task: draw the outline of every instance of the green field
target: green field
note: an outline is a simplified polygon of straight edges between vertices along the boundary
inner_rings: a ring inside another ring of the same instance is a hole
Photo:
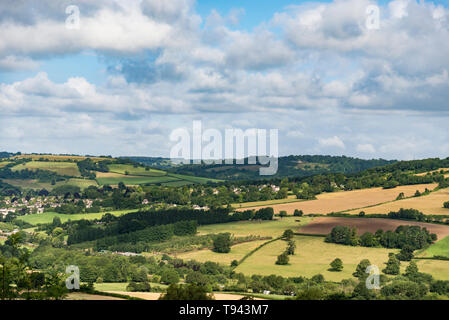
[[[449,259],[449,236],[433,244],[428,248],[420,253],[419,256],[427,257],[440,256],[448,257]]]
[[[1,168],[11,163],[12,162],[7,161],[3,161],[1,162],[0,163],[0,168]]]
[[[199,235],[229,232],[237,236],[247,236],[251,235],[260,236],[270,236],[274,238],[280,236],[287,229],[291,229],[295,231],[299,226],[304,225],[310,222],[313,219],[309,217],[289,217],[268,221],[245,221],[210,225],[200,226],[198,229]],[[295,220],[301,221],[299,223]]]
[[[121,174],[125,174],[127,171],[129,175],[136,176],[141,176],[158,177],[167,175],[167,173],[166,172],[161,170],[151,169],[147,171],[144,167],[139,166],[137,167],[132,166],[134,165],[116,164],[112,164],[108,166],[111,173],[112,172]]]
[[[38,169],[50,171],[54,172],[60,175],[66,176],[79,177],[80,175],[77,164],[73,162],[55,162],[35,161],[32,161],[17,165],[12,168],[12,171],[24,170],[25,169],[34,170]]]
[[[257,274],[264,275],[269,275],[274,274],[286,277],[293,277],[302,276],[311,277],[317,274],[322,274],[326,280],[336,281],[340,281],[344,279],[352,278],[352,274],[355,270],[358,263],[363,259],[368,258],[372,264],[377,265],[381,271],[385,267],[384,263],[388,260],[388,252],[398,252],[399,250],[379,248],[354,247],[334,244],[324,242],[324,238],[320,237],[296,236],[294,239],[297,246],[295,255],[291,256],[289,265],[275,265],[277,257],[285,250],[287,243],[281,240],[276,241],[263,247],[248,258],[234,270],[237,272],[241,272],[247,275]],[[329,271],[329,265],[335,258],[339,258],[343,261],[344,267],[343,271],[339,272],[335,272]]]
[[[49,191],[56,187],[63,185],[72,185],[80,187],[82,189],[84,189],[91,185],[98,186],[97,182],[95,180],[91,180],[72,178],[65,181],[60,181],[53,185],[49,182],[40,182],[35,179],[4,179],[3,181],[9,184],[28,190],[32,189],[36,190],[45,189]]]
[[[228,265],[234,260],[240,261],[244,256],[248,253],[267,241],[268,240],[256,240],[258,241],[253,241],[239,244],[232,246],[231,250],[228,254],[216,253],[209,249],[199,250],[178,254],[176,258],[180,258],[184,260],[195,260],[201,262],[211,261],[223,264]]]
[[[113,211],[97,213],[77,214],[62,214],[51,212],[47,212],[40,214],[32,214],[18,217],[18,219],[22,220],[32,225],[43,224],[52,222],[54,217],[59,217],[63,223],[69,220],[69,219],[73,221],[85,219],[88,220],[100,219],[104,214],[109,213],[113,215],[118,216],[128,213],[137,211],[137,209],[129,210]]]
[[[100,177],[102,178],[97,177],[98,184],[103,185],[118,185],[121,181],[126,185],[154,184],[168,182],[177,181],[179,179],[168,176],[145,177],[143,176],[135,176],[121,175],[123,176],[104,177]]]
[[[96,283],[94,284],[95,290],[102,291],[115,291],[122,292],[126,291],[126,287],[128,286],[128,283]],[[168,286],[163,284],[157,283],[151,283],[149,284],[153,287],[160,287],[164,289]]]

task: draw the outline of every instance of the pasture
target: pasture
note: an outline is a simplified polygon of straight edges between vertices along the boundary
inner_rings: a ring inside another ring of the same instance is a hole
[[[18,217],[18,219],[26,222],[32,225],[44,224],[52,222],[54,217],[59,217],[63,223],[69,220],[75,221],[76,220],[83,220],[81,219],[90,220],[99,219],[107,213],[117,216],[123,215],[127,213],[138,211],[138,208],[133,210],[128,210],[112,211],[96,213],[74,214],[61,214],[53,212],[45,212],[41,214],[31,214],[23,216]]]
[[[110,172],[117,173],[124,175],[126,172],[130,175],[135,176],[144,176],[155,177],[164,176],[167,174],[165,171],[153,169],[146,170],[145,167],[139,166],[136,167],[132,165],[118,164],[112,164],[108,166]]]
[[[449,200],[449,189],[447,188],[445,189],[441,189],[431,193],[429,195],[400,200],[363,209],[366,214],[372,214],[377,213],[382,214],[386,214],[392,211],[397,211],[402,208],[411,208],[419,210],[425,214],[434,215],[449,215],[449,209],[443,208],[443,203]],[[361,210],[351,210],[346,213],[354,214],[358,214]]]
[[[436,279],[441,280],[449,280],[449,261],[438,260],[418,259],[413,260],[415,261],[418,267],[420,272],[428,273],[433,275],[432,276]]]
[[[390,252],[396,253],[400,251],[394,249],[355,247],[326,243],[322,237],[302,236],[295,236],[294,239],[297,247],[294,255],[290,256],[290,261],[288,265],[276,265],[277,256],[281,254],[285,249],[287,245],[286,241],[279,240],[271,243],[258,250],[234,270],[237,272],[241,272],[247,275],[257,274],[264,275],[269,275],[274,274],[286,277],[296,277],[300,276],[311,277],[317,274],[322,274],[326,280],[336,281],[340,281],[344,279],[353,278],[352,274],[355,270],[358,263],[363,259],[368,258],[372,264],[376,265],[382,270]],[[330,264],[335,258],[339,258],[343,261],[344,269],[340,272],[329,271]]]
[[[17,165],[12,168],[12,171],[25,170],[23,169],[35,170],[39,169],[44,170],[51,171],[63,176],[79,177],[80,173],[78,169],[77,164],[73,162],[55,162],[35,161],[32,161]]]
[[[230,252],[226,254],[221,253],[217,253],[209,249],[197,250],[184,253],[175,256],[184,260],[195,260],[201,262],[211,261],[227,265],[229,266],[232,261],[235,260],[239,261],[241,259],[248,253],[256,248],[269,240],[258,240],[239,244],[232,246]]]
[[[449,236],[448,236],[433,244],[428,248],[423,251],[422,251],[416,256],[425,257],[441,256],[448,257],[449,259]],[[449,263],[448,266],[449,268]]]
[[[65,181],[58,181],[54,186],[49,182],[40,182],[35,179],[4,179],[5,182],[14,186],[20,187],[26,190],[34,189],[35,190],[45,189],[49,191],[58,186],[65,185],[72,185],[80,187],[82,190],[92,185],[96,186],[98,185],[95,180],[91,180],[74,178],[71,178]]]
[[[318,195],[316,200],[312,200],[274,205],[270,205],[275,211],[277,213],[282,210],[286,210],[288,214],[293,214],[295,209],[303,210],[304,214],[325,214],[333,212],[340,212],[355,209],[363,208],[392,201],[394,201],[400,193],[404,193],[406,197],[414,195],[417,189],[418,190],[423,193],[425,189],[433,190],[438,184],[423,184],[419,185],[398,186],[392,189],[374,188],[350,191],[343,191],[339,192],[325,193]],[[268,206],[268,205],[254,207],[255,210]],[[238,211],[245,210],[239,208]]]
[[[354,227],[357,228],[358,234],[361,235],[366,232],[374,233],[380,229],[387,231],[387,230],[394,231],[398,226],[405,225],[411,225],[415,226],[426,227],[429,232],[434,233],[438,236],[438,239],[443,239],[449,235],[449,226],[439,224],[435,224],[411,221],[377,218],[356,218],[334,217],[316,217],[313,221],[306,225],[299,228],[297,232],[308,234],[329,234],[334,226],[346,226],[350,228]]]
[[[280,236],[287,229],[297,230],[300,226],[310,222],[312,218],[306,217],[285,217],[285,218],[269,221],[245,221],[199,226],[198,231],[200,235],[222,233],[228,232],[236,236],[247,236],[251,235],[267,237],[270,236],[274,238]]]

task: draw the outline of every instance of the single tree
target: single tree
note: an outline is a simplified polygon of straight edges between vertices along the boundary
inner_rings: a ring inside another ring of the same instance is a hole
[[[338,272],[343,270],[343,263],[341,259],[337,258],[330,263],[331,269],[331,270],[336,271]]]

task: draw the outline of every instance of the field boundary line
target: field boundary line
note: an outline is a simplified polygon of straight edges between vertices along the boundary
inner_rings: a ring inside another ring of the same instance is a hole
[[[235,267],[232,268],[234,269],[239,265],[242,263],[248,258],[260,249],[265,246],[271,243],[282,239],[282,236],[280,236],[280,237],[272,239],[260,245],[246,254],[245,256],[238,261],[238,265]]]

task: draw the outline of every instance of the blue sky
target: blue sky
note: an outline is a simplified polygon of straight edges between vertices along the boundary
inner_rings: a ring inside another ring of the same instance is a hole
[[[362,0],[288,1],[136,0],[62,1],[41,0],[38,6],[16,5],[6,2],[0,3],[0,28],[4,34],[0,40],[0,149],[13,151],[94,154],[168,156],[173,143],[169,138],[171,131],[183,127],[191,130],[192,120],[202,120],[204,127],[223,131],[227,128],[274,128],[279,130],[279,149],[281,154],[328,154],[375,158],[406,159],[449,156],[447,124],[449,91],[449,18],[448,1],[416,1],[412,0],[376,1]],[[77,4],[80,10],[80,29],[67,29],[65,8],[70,4]],[[368,29],[366,8],[377,4],[380,14],[379,29]]]

